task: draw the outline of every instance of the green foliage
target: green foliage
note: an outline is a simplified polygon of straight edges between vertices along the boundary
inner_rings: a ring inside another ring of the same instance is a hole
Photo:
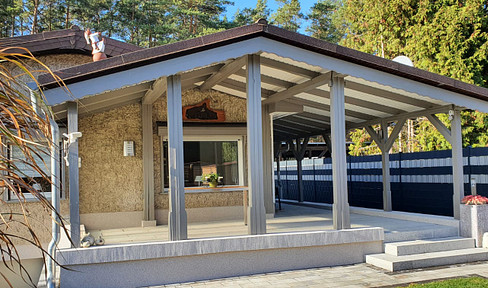
[[[311,9],[310,13],[304,18],[311,22],[310,26],[305,30],[313,37],[334,43],[338,43],[344,36],[345,31],[345,27],[340,16],[339,9],[341,7],[341,3],[334,0],[319,0]]]
[[[237,10],[234,16],[233,26],[239,26],[248,25],[254,23],[258,20],[262,18],[264,19],[268,19],[270,15],[270,10],[267,5],[267,0],[258,0],[255,8],[245,8],[241,11],[242,10]]]
[[[427,283],[417,284],[410,284],[407,288],[469,288],[482,288],[488,286],[488,280],[484,278],[478,277],[470,277],[468,278],[461,278],[444,280]]]
[[[405,55],[412,59],[416,67],[463,81],[486,87],[488,79],[488,17],[486,1],[476,0],[459,1],[453,0],[434,1],[420,0],[396,0],[386,1],[346,0],[339,13],[347,26],[345,37],[341,40],[341,44],[358,50],[391,59],[400,55]],[[463,146],[471,146],[488,146],[488,135],[486,123],[486,114],[474,111],[466,111],[462,113],[463,136]],[[416,120],[414,140],[412,151],[426,151],[444,149],[451,149],[450,145],[434,127],[424,117]],[[440,116],[447,126],[450,125],[446,115]]]
[[[271,14],[271,24],[276,25],[282,28],[295,32],[300,28],[301,20],[305,16],[301,12],[300,2],[297,0],[276,0],[280,6],[275,13]]]

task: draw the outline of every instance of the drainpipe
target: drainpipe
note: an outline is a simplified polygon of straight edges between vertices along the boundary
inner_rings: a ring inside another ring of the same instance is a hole
[[[48,247],[48,252],[50,256],[47,259],[47,282],[48,288],[55,288],[55,276],[54,269],[55,267],[53,259],[55,259],[56,247],[59,241],[59,218],[57,213],[59,213],[59,164],[58,166],[59,153],[57,147],[59,140],[59,128],[55,121],[51,119],[52,146],[51,147],[51,183],[52,181],[51,190],[52,204],[56,212],[52,218],[52,239]]]

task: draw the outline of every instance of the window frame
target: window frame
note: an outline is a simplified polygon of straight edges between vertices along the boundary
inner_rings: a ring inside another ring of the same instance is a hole
[[[218,141],[237,142],[238,154],[238,185],[226,185],[222,188],[228,188],[240,186],[243,186],[245,182],[244,175],[245,154],[244,147],[245,136],[247,132],[247,127],[222,127],[212,126],[189,127],[183,127],[183,141],[217,142]],[[167,126],[158,126],[158,134],[160,137],[160,152],[161,186],[161,193],[167,193],[170,188],[164,188],[165,181],[164,166],[164,153],[163,149],[164,147],[163,142],[168,140]],[[208,190],[208,187],[202,187],[202,189]],[[211,135],[207,132],[211,129]]]
[[[65,165],[65,161],[63,155],[64,150],[62,144],[61,140],[58,147],[59,153],[59,157],[60,173],[59,177],[60,179],[60,183],[59,187],[60,199],[66,199],[65,195],[64,190],[65,192],[64,186],[65,182],[64,180],[65,172],[63,168]],[[4,200],[8,203],[17,202],[18,200],[12,193],[9,189],[5,187],[4,196]],[[7,142],[5,149],[9,159],[11,159],[13,154],[11,146],[13,145]],[[39,199],[29,193],[25,193],[24,196],[27,201],[39,201]],[[48,191],[39,193],[47,199],[51,199],[52,195],[52,191]],[[48,175],[52,174],[52,168],[51,170]],[[8,173],[10,172],[5,172]]]

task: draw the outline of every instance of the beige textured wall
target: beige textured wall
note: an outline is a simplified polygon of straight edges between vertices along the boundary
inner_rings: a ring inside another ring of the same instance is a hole
[[[87,63],[92,62],[92,57],[87,55],[75,54],[58,54],[54,55],[50,55],[42,56],[35,57],[40,61],[50,68],[53,71],[59,70],[83,64]],[[37,62],[29,60],[24,61],[27,68],[30,68],[31,71],[42,71],[46,69]],[[14,75],[18,75],[25,72],[19,68],[12,64],[7,64],[6,66],[10,71]],[[21,81],[33,82],[28,76],[22,76],[18,79]],[[37,77],[38,75],[46,73],[45,72],[34,72],[33,75]]]
[[[142,211],[143,203],[142,197],[143,191],[141,108],[139,104],[135,104],[80,118],[78,127],[83,134],[79,141],[79,153],[82,160],[82,165],[80,169],[80,214],[93,213]],[[226,122],[245,122],[246,100],[213,91],[205,93],[194,90],[183,92],[182,99],[183,105],[190,105],[198,103],[207,98],[211,98],[211,107],[226,111]],[[161,194],[161,179],[160,162],[161,152],[156,121],[166,121],[166,99],[159,99],[155,104],[153,110],[153,133],[154,155],[155,185],[155,201],[157,209],[168,209],[168,194]],[[228,192],[223,193],[209,193],[187,194],[186,199],[187,208],[234,206],[242,205],[242,192]],[[130,140],[135,142],[135,157],[123,157],[123,140]]]
[[[83,134],[79,141],[79,153],[82,164],[80,170],[80,213],[123,212],[142,210],[142,175],[142,138],[141,109],[139,103],[88,116],[79,119],[79,129]],[[135,157],[123,157],[123,141],[134,141]]]
[[[48,243],[51,238],[51,220],[50,213],[37,201],[33,201],[31,202],[26,202],[24,206],[28,216],[28,221],[42,243]],[[24,226],[11,222],[7,228],[5,225],[0,225],[0,230],[32,240],[33,240],[28,230]],[[0,205],[0,213],[7,218],[10,212],[15,213],[22,213],[21,206],[17,201],[8,202],[8,205]],[[61,208],[61,214],[66,216],[69,212],[69,204],[68,200],[60,200]],[[28,243],[17,238],[13,243],[23,245],[27,245]],[[13,218],[24,223],[24,220],[18,216]]]
[[[28,208],[28,212],[31,217],[30,223],[40,240],[44,243],[49,242],[51,237],[51,220],[50,216],[38,202],[33,201],[28,203],[24,206]],[[36,58],[44,63],[53,71],[86,63],[91,62],[91,56],[72,54],[59,54],[55,55],[40,56]],[[8,228],[10,232],[23,237],[30,237],[30,233],[24,228],[18,225],[13,224]],[[21,210],[20,206],[16,200],[8,203],[5,205],[0,205],[0,211],[3,212],[9,211],[20,212]],[[61,200],[61,211],[62,215],[69,215],[69,200]],[[44,68],[39,64],[32,61],[25,61],[25,65],[32,70],[43,70]],[[20,75],[23,71],[11,64],[5,64],[5,67],[14,75]],[[32,82],[28,76],[19,76],[20,81]],[[36,76],[43,73],[34,72],[35,77]],[[19,244],[27,244],[22,241],[18,241]],[[6,228],[2,225],[0,229],[4,229]]]

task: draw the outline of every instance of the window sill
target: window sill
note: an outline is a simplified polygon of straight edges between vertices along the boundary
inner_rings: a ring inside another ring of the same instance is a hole
[[[209,187],[185,187],[185,194],[188,193],[199,193],[218,192],[228,192],[243,191],[247,191],[249,187],[245,186],[222,186],[220,187],[211,188]],[[163,192],[159,194],[168,194],[169,190],[169,188],[165,188]]]

